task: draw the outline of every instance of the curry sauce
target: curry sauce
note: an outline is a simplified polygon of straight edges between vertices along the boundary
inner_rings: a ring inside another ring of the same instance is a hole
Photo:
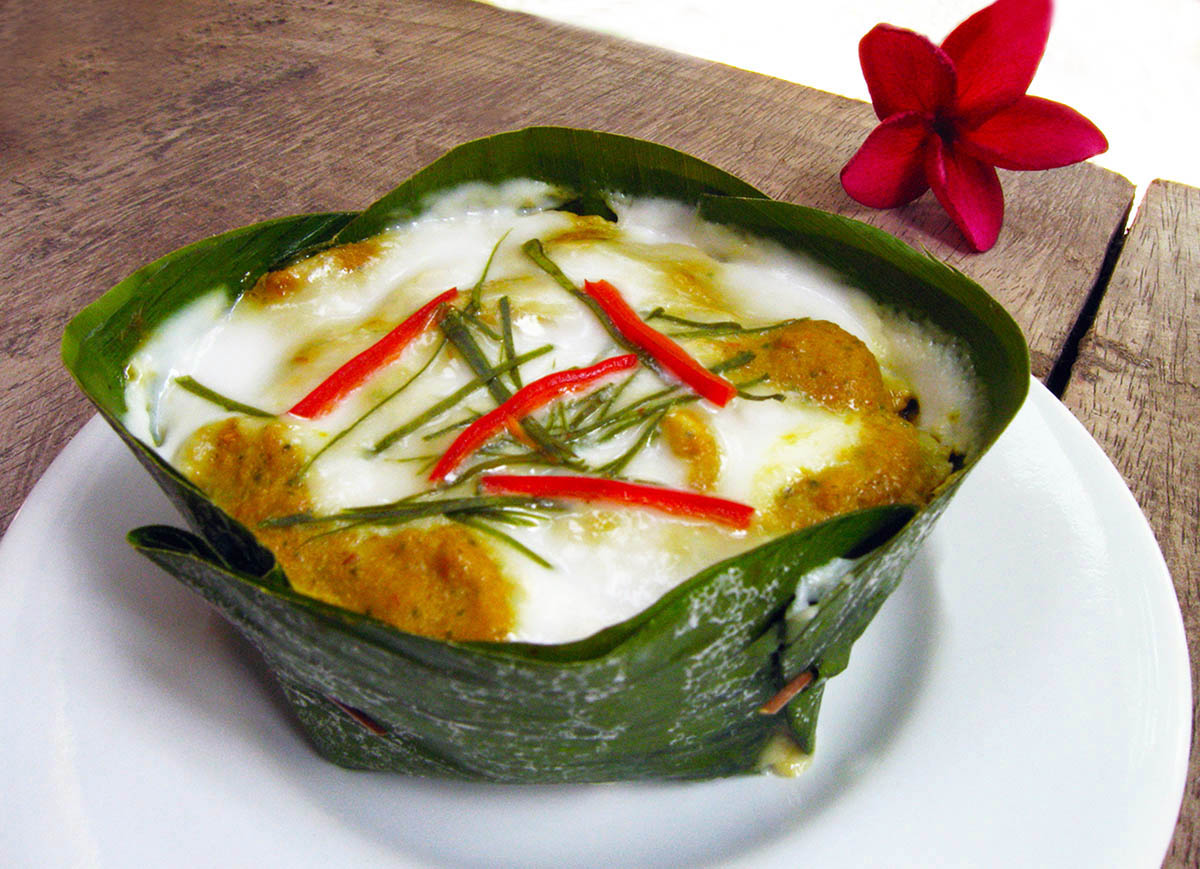
[[[310,526],[272,527],[263,520],[305,512],[313,507],[303,482],[295,478],[306,462],[301,449],[290,441],[286,425],[227,419],[199,429],[185,445],[177,462],[187,477],[210,496],[216,504],[250,529],[276,556],[295,591],[378,619],[415,634],[469,640],[500,640],[513,629],[512,583],[504,576],[484,545],[466,528],[440,520],[424,526],[393,529],[320,529]]]
[[[738,349],[756,354],[746,369],[780,389],[801,393],[822,407],[852,413],[861,426],[858,440],[841,451],[831,464],[810,472],[800,472],[775,495],[773,508],[763,520],[777,531],[796,530],[854,510],[890,504],[922,505],[949,473],[948,452],[938,450],[913,423],[910,402],[897,402],[886,387],[878,362],[863,342],[828,320],[802,319],[737,344]]]
[[[562,207],[559,192],[531,178],[445,191],[423,214],[368,238],[302,255],[264,274],[236,301],[220,286],[160,326],[130,361],[125,423],[271,550],[295,591],[417,634],[463,640],[570,642],[632,617],[690,576],[784,534],[853,510],[888,504],[925,504],[955,469],[950,457],[973,448],[975,385],[954,340],[881,304],[793,250],[704,220],[693,208],[664,200],[607,197],[612,213],[580,215]],[[674,342],[675,350],[638,346],[586,286],[604,283],[629,310],[622,317]],[[583,483],[609,494],[595,499],[577,494]],[[697,386],[696,373],[719,380],[716,390]]]

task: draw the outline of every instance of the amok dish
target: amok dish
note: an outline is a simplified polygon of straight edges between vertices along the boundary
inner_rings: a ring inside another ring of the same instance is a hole
[[[564,192],[544,182],[515,180],[502,185],[467,184],[433,197],[426,215],[371,238],[329,248],[262,275],[232,306],[218,287],[175,315],[130,358],[123,423],[274,552],[295,590],[415,633],[453,639],[558,642],[580,638],[635,614],[698,570],[778,536],[853,510],[885,504],[924,504],[976,443],[975,390],[966,353],[947,335],[870,299],[795,252],[698,219],[694,209],[667,200],[610,198],[614,219],[559,210]]]
[[[358,217],[293,218],[197,245],[194,249],[117,287],[108,311],[81,314],[64,344],[70,364],[82,327],[97,324],[81,345],[105,335],[120,369],[99,404],[188,515],[197,534],[146,528],[132,536],[138,547],[216,602],[264,652],[321,750],[345,765],[511,781],[713,776],[750,770],[808,753],[823,681],[836,673],[950,491],[1015,409],[1025,380],[1023,348],[1010,322],[968,281],[860,225],[765,200],[731,177],[665,148],[596,134],[542,128],[463,146]]]

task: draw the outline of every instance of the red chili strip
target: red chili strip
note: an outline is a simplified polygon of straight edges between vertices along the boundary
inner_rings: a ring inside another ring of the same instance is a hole
[[[295,416],[311,419],[327,414],[341,400],[364,383],[369,377],[395,359],[416,338],[441,317],[442,306],[454,300],[458,294],[458,289],[451,289],[441,294],[417,310],[377,342],[342,365],[288,411]]]
[[[737,395],[737,388],[727,380],[709,371],[672,339],[645,323],[610,283],[602,281],[585,281],[583,291],[601,307],[624,338],[647,354],[664,369],[698,394],[719,407],[723,407]]]
[[[740,529],[748,528],[755,512],[753,506],[687,491],[587,476],[565,475],[521,475],[489,474],[480,478],[484,492],[525,495],[554,499],[559,498],[592,502],[606,502],[647,507],[674,515],[709,520]]]
[[[460,434],[441,457],[430,473],[429,481],[441,482],[469,456],[501,430],[516,428],[517,421],[529,415],[560,397],[578,392],[615,373],[631,369],[638,364],[638,357],[633,353],[607,359],[588,367],[554,372],[524,386],[496,408],[477,419]]]

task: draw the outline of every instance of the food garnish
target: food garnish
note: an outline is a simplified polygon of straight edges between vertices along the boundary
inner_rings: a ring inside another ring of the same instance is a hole
[[[561,499],[645,507],[681,517],[708,520],[739,529],[749,528],[755,512],[753,506],[690,491],[600,477],[555,474],[526,475],[489,474],[482,476],[480,482],[484,492],[516,494],[545,499]]]
[[[519,425],[524,418],[559,398],[582,391],[619,372],[630,370],[638,364],[638,357],[633,353],[607,359],[586,368],[568,369],[547,375],[523,387],[493,410],[481,416],[459,435],[442,456],[429,475],[430,482],[441,482],[450,474],[472,453],[499,431]]]
[[[585,281],[582,289],[577,288],[561,270],[546,254],[540,241],[533,239],[522,250],[562,286],[590,307],[608,332],[618,343],[638,354],[651,368],[674,377],[717,406],[724,407],[737,393],[737,388],[723,378],[707,370],[672,339],[647,324],[627,303],[616,288],[606,281]]]
[[[375,373],[401,354],[408,345],[441,317],[447,305],[457,297],[459,291],[455,287],[442,293],[421,307],[375,343],[346,362],[291,408],[288,412],[295,416],[311,419],[327,414],[340,401],[363,384]]]

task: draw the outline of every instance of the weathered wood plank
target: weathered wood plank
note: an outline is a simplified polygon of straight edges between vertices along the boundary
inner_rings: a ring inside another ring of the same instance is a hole
[[[1104,448],[1126,480],[1152,525],[1173,577],[1191,647],[1193,686],[1200,683],[1200,446],[1200,189],[1157,180],[1150,186],[1136,216],[1091,330],[1084,337],[1063,400]],[[1200,721],[1194,720],[1190,772],[1180,819],[1166,866],[1194,867],[1200,858]]]

